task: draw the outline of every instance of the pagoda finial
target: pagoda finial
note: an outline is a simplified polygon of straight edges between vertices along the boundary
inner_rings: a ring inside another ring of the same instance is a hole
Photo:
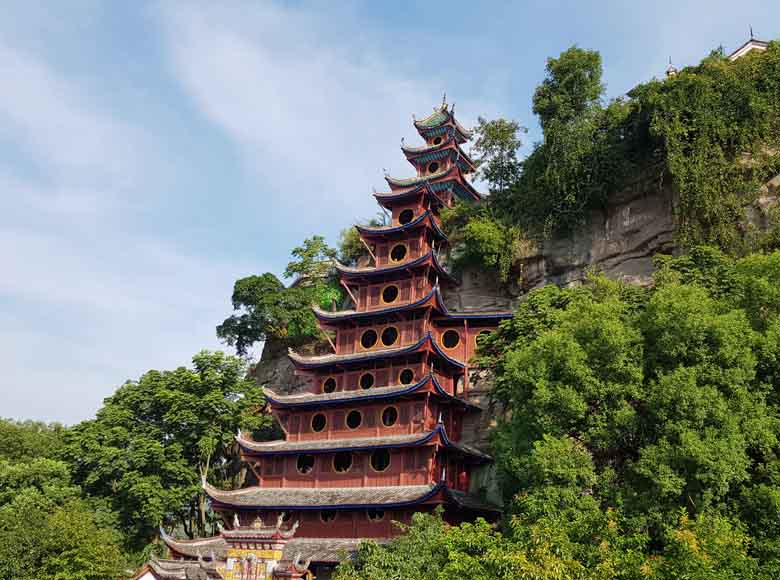
[[[754,32],[753,29],[752,25],[749,25],[750,36],[750,40],[755,40]]]
[[[441,108],[442,110],[446,109],[447,105],[446,98],[446,92],[443,93]]]

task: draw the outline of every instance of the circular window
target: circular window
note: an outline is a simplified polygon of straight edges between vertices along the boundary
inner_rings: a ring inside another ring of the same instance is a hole
[[[337,517],[337,510],[320,510],[320,518],[323,523],[328,523],[334,521]]]
[[[384,510],[370,509],[366,511],[367,520],[372,521],[379,521],[383,520],[385,515]]]
[[[441,136],[437,136],[433,141],[434,146],[435,145],[438,145],[442,143],[442,138]]]
[[[311,423],[312,430],[316,432],[320,432],[325,429],[327,422],[326,416],[322,413],[318,413],[313,416]]]
[[[382,415],[382,422],[384,426],[389,427],[393,426],[397,422],[398,418],[398,410],[394,407],[388,407],[383,410]]]
[[[312,472],[314,468],[315,460],[314,456],[309,454],[303,454],[298,457],[296,467],[298,472],[302,474],[308,474]]]
[[[414,217],[414,213],[412,209],[405,209],[400,212],[398,220],[400,224],[406,224],[412,221]]]
[[[356,410],[351,410],[348,414],[346,418],[346,424],[348,428],[352,429],[356,429],[361,425],[362,421],[362,415],[360,411]]]
[[[394,285],[389,285],[384,288],[382,292],[382,298],[383,302],[388,303],[392,303],[396,301],[399,295],[399,290],[398,286]]]
[[[333,393],[336,389],[337,383],[335,378],[330,377],[324,381],[323,386],[323,391],[326,393]]]
[[[368,349],[372,347],[376,344],[378,338],[376,331],[372,329],[367,329],[361,336],[360,340],[362,348]]]
[[[414,379],[414,372],[411,368],[407,368],[402,370],[399,374],[399,380],[401,384],[406,385],[411,384]]]
[[[373,386],[375,382],[375,376],[371,373],[367,372],[362,375],[359,380],[360,387],[365,390],[369,389]]]
[[[349,471],[352,465],[352,454],[348,452],[340,452],[335,455],[333,462],[333,467],[336,472],[343,473]]]
[[[395,262],[399,262],[405,259],[407,254],[407,249],[406,245],[402,244],[397,244],[391,249],[390,256],[391,260]]]
[[[438,171],[439,169],[439,163],[435,161],[431,162],[428,166],[428,172],[430,173],[434,173]]]
[[[399,337],[399,334],[397,328],[391,326],[385,328],[382,333],[381,338],[382,342],[384,346],[390,346],[396,343]]]
[[[282,511],[281,514],[283,523],[284,522],[289,522],[292,518],[292,512],[288,511]]]
[[[389,450],[385,449],[375,450],[371,455],[370,463],[372,467],[375,471],[380,472],[384,471],[388,469],[390,465],[390,454]]]
[[[454,330],[446,330],[442,336],[442,343],[445,348],[450,349],[455,348],[460,342],[460,336],[458,332]]]

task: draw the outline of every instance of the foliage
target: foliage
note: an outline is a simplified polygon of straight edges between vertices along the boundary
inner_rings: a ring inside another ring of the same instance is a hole
[[[690,67],[663,81],[655,80],[636,86],[626,97],[602,106],[601,61],[598,53],[573,47],[547,62],[547,76],[534,93],[534,111],[539,117],[545,137],[522,162],[517,180],[491,199],[499,215],[530,233],[544,237],[567,233],[585,222],[591,209],[602,207],[610,194],[618,193],[640,177],[648,182],[663,182],[668,175],[676,190],[675,209],[679,242],[684,248],[707,242],[739,255],[757,247],[776,247],[777,226],[771,236],[754,236],[745,226],[745,206],[755,198],[762,183],[780,170],[780,43],[773,42],[765,53],[748,55],[732,63],[717,50],[695,67]]]
[[[285,277],[296,279],[288,288],[272,273],[250,276],[235,281],[232,299],[233,310],[239,312],[228,317],[217,328],[217,336],[229,345],[234,346],[240,355],[246,355],[254,344],[270,339],[276,339],[289,345],[302,344],[319,338],[320,332],[311,309],[312,303],[328,309],[343,298],[342,290],[331,274],[332,263],[336,256],[336,250],[329,247],[321,236],[313,236],[291,251],[293,260],[289,262],[285,271]]]
[[[61,449],[64,427],[56,423],[48,424],[36,421],[17,421],[9,419],[0,419],[0,459],[5,459],[11,461],[24,461],[39,457],[57,457]]]
[[[138,547],[156,535],[158,525],[165,521],[181,526],[188,535],[205,535],[214,525],[205,507],[205,498],[200,485],[201,477],[208,477],[213,483],[238,485],[244,475],[234,440],[237,428],[259,432],[269,427],[270,419],[261,413],[264,402],[260,389],[246,375],[246,367],[241,359],[218,352],[202,351],[193,357],[193,368],[181,367],[172,371],[148,371],[139,380],[126,383],[107,399],[94,420],[84,422],[68,431],[65,456],[73,467],[75,481],[92,495],[107,498],[119,515],[123,529]]]
[[[125,568],[126,559],[121,550],[121,536],[109,523],[114,519],[96,503],[81,498],[79,488],[70,481],[68,465],[60,461],[46,458],[26,458],[14,461],[0,460],[0,577],[24,580],[35,580],[42,578],[69,580],[118,578]]]
[[[479,171],[479,175],[489,183],[492,193],[503,191],[516,182],[520,174],[521,165],[517,155],[522,143],[518,134],[526,130],[515,121],[501,119],[489,120],[479,117],[477,126],[473,131],[476,138],[471,151]]]
[[[350,227],[341,231],[339,241],[338,258],[341,263],[348,265],[356,265],[359,259],[367,254],[366,248],[360,237],[358,230],[354,227]],[[364,224],[370,227],[379,227],[387,225],[387,218],[385,213],[379,212],[376,217],[366,221]]]

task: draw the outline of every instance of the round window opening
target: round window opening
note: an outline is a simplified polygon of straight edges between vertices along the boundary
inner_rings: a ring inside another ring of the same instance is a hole
[[[348,428],[352,429],[356,429],[361,425],[362,421],[362,416],[361,412],[356,410],[351,410],[348,414],[346,418],[346,424]]]
[[[459,345],[460,340],[460,336],[458,332],[454,330],[446,330],[442,336],[442,343],[444,347],[450,349],[454,348]]]
[[[282,521],[285,522],[289,522],[292,518],[292,512],[288,511],[284,511],[281,513],[282,517]]]
[[[408,385],[412,383],[414,379],[414,372],[411,368],[406,368],[401,371],[399,375],[400,383],[404,385]]]
[[[375,450],[372,454],[370,462],[372,467],[375,471],[381,472],[387,470],[390,465],[390,454],[389,450],[385,449]]]
[[[312,419],[311,425],[314,432],[320,432],[325,429],[327,422],[326,416],[321,413],[317,413]]]
[[[383,302],[388,303],[392,303],[396,301],[399,295],[399,290],[398,286],[394,285],[389,285],[383,289],[382,294],[382,298]]]
[[[375,381],[374,375],[371,373],[364,373],[359,380],[360,387],[365,390],[370,388],[374,385]]]
[[[320,518],[323,523],[328,523],[335,520],[337,516],[337,512],[334,510],[321,510],[320,513]]]
[[[407,247],[403,244],[396,244],[392,249],[390,253],[390,257],[392,261],[399,262],[405,259],[407,254]]]
[[[362,348],[368,349],[374,346],[377,342],[378,337],[376,331],[372,329],[368,329],[361,336],[360,340]]]
[[[366,513],[368,521],[380,521],[384,518],[384,514],[385,516],[384,510],[369,509]]]
[[[406,224],[412,221],[414,217],[414,213],[412,209],[405,209],[400,212],[398,220],[400,224]]]
[[[399,337],[398,330],[394,327],[388,327],[383,330],[381,337],[382,342],[384,346],[390,346],[396,343]]]
[[[298,472],[302,474],[308,474],[312,472],[314,468],[315,460],[314,456],[309,454],[303,454],[298,457],[296,467]]]
[[[438,145],[442,143],[442,138],[440,135],[433,140],[433,144],[436,145]]]
[[[439,163],[435,161],[429,164],[428,168],[428,172],[430,173],[434,173],[438,171],[439,169]]]
[[[335,391],[337,386],[336,379],[332,377],[328,377],[323,384],[323,391],[326,393],[331,393]]]
[[[392,407],[388,407],[383,410],[382,415],[382,422],[384,426],[389,427],[393,426],[397,422],[398,418],[398,412],[396,408]]]
[[[337,472],[342,473],[346,472],[351,468],[352,464],[352,454],[348,452],[340,452],[335,455],[333,462],[334,470]]]

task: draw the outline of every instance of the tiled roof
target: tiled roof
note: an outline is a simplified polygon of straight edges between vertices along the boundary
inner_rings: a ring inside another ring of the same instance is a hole
[[[403,271],[419,266],[428,264],[429,258],[437,274],[446,280],[454,282],[454,278],[447,272],[441,264],[433,251],[429,252],[413,260],[408,261],[395,264],[391,264],[378,267],[373,266],[367,267],[351,267],[335,262],[335,269],[346,277],[377,276],[391,274]]]
[[[294,441],[280,440],[268,442],[255,442],[241,438],[237,438],[239,445],[243,448],[254,452],[276,454],[304,452],[318,453],[380,448],[384,447],[389,448],[412,446],[425,443],[435,435],[437,431],[428,431],[421,433],[394,435],[381,437],[377,436],[365,437],[322,440],[310,440]]]
[[[465,509],[484,512],[496,512],[501,511],[499,507],[487,502],[476,496],[468,493],[449,489],[447,489],[446,493],[456,504]]]
[[[304,368],[318,368],[341,364],[358,363],[379,358],[384,359],[414,353],[427,344],[443,359],[457,368],[462,369],[466,365],[445,353],[434,339],[431,333],[427,332],[417,343],[407,346],[388,348],[349,354],[334,354],[314,356],[302,356],[290,350],[288,355],[295,365]]]
[[[436,173],[423,176],[415,176],[408,178],[395,178],[386,174],[385,179],[392,190],[396,192],[399,190],[405,191],[406,188],[415,187],[422,184],[428,184],[434,192],[437,187],[450,187],[446,185],[454,182],[458,187],[468,194],[471,200],[478,200],[483,197],[477,192],[468,180],[462,176],[462,171],[456,163],[448,169]],[[461,180],[455,179],[460,176]]]
[[[356,229],[361,233],[365,235],[384,235],[404,232],[412,229],[420,225],[428,218],[431,228],[437,235],[441,239],[447,239],[447,237],[433,218],[431,211],[426,211],[409,223],[401,225],[375,226],[371,226],[355,225]]]
[[[430,115],[420,120],[416,120],[415,124],[421,127],[428,127],[432,128],[443,124],[450,119],[449,111],[444,107],[437,109]]]
[[[296,538],[287,543],[283,551],[283,558],[289,560],[295,559],[296,554],[300,554],[303,560],[311,559],[312,563],[337,563],[354,555],[363,539],[355,538]],[[372,541],[382,544],[390,539],[373,539]]]
[[[207,562],[174,560],[156,559],[150,561],[147,565],[155,576],[161,580],[189,580],[195,578],[202,578],[204,572],[207,579],[223,580],[213,563]]]
[[[410,385],[395,385],[379,387],[373,387],[367,390],[360,389],[343,391],[336,391],[332,393],[298,393],[291,395],[280,395],[269,389],[264,387],[264,393],[273,406],[277,406],[281,408],[292,407],[306,408],[311,407],[333,406],[344,403],[351,404],[360,401],[374,401],[393,398],[411,394],[423,387],[430,379],[436,392],[447,400],[480,411],[479,407],[448,393],[439,383],[434,375],[427,375],[418,382]]]
[[[406,486],[331,488],[267,488],[255,486],[238,490],[228,491],[219,490],[206,483],[203,488],[212,501],[225,506],[240,508],[263,508],[309,510],[318,509],[351,509],[401,507],[422,503],[434,497],[442,488],[441,484]]]
[[[428,376],[416,383],[408,385],[395,385],[376,387],[367,390],[361,389],[341,391],[336,391],[329,393],[298,393],[290,395],[280,395],[267,388],[263,389],[266,397],[273,404],[281,406],[293,406],[335,404],[342,402],[353,402],[361,400],[372,400],[410,394],[425,384],[428,380]]]
[[[213,552],[216,559],[224,559],[226,555],[227,544],[222,536],[218,536],[189,540],[177,540],[170,536],[161,528],[161,538],[172,550],[185,556],[196,558],[200,555],[207,559]]]
[[[359,311],[353,309],[349,310],[335,311],[327,311],[315,306],[313,309],[316,317],[321,320],[326,321],[337,321],[347,319],[373,318],[393,313],[408,311],[424,306],[428,302],[435,297],[436,289],[434,288],[424,297],[416,301],[375,310]],[[435,303],[436,307],[439,304]]]

